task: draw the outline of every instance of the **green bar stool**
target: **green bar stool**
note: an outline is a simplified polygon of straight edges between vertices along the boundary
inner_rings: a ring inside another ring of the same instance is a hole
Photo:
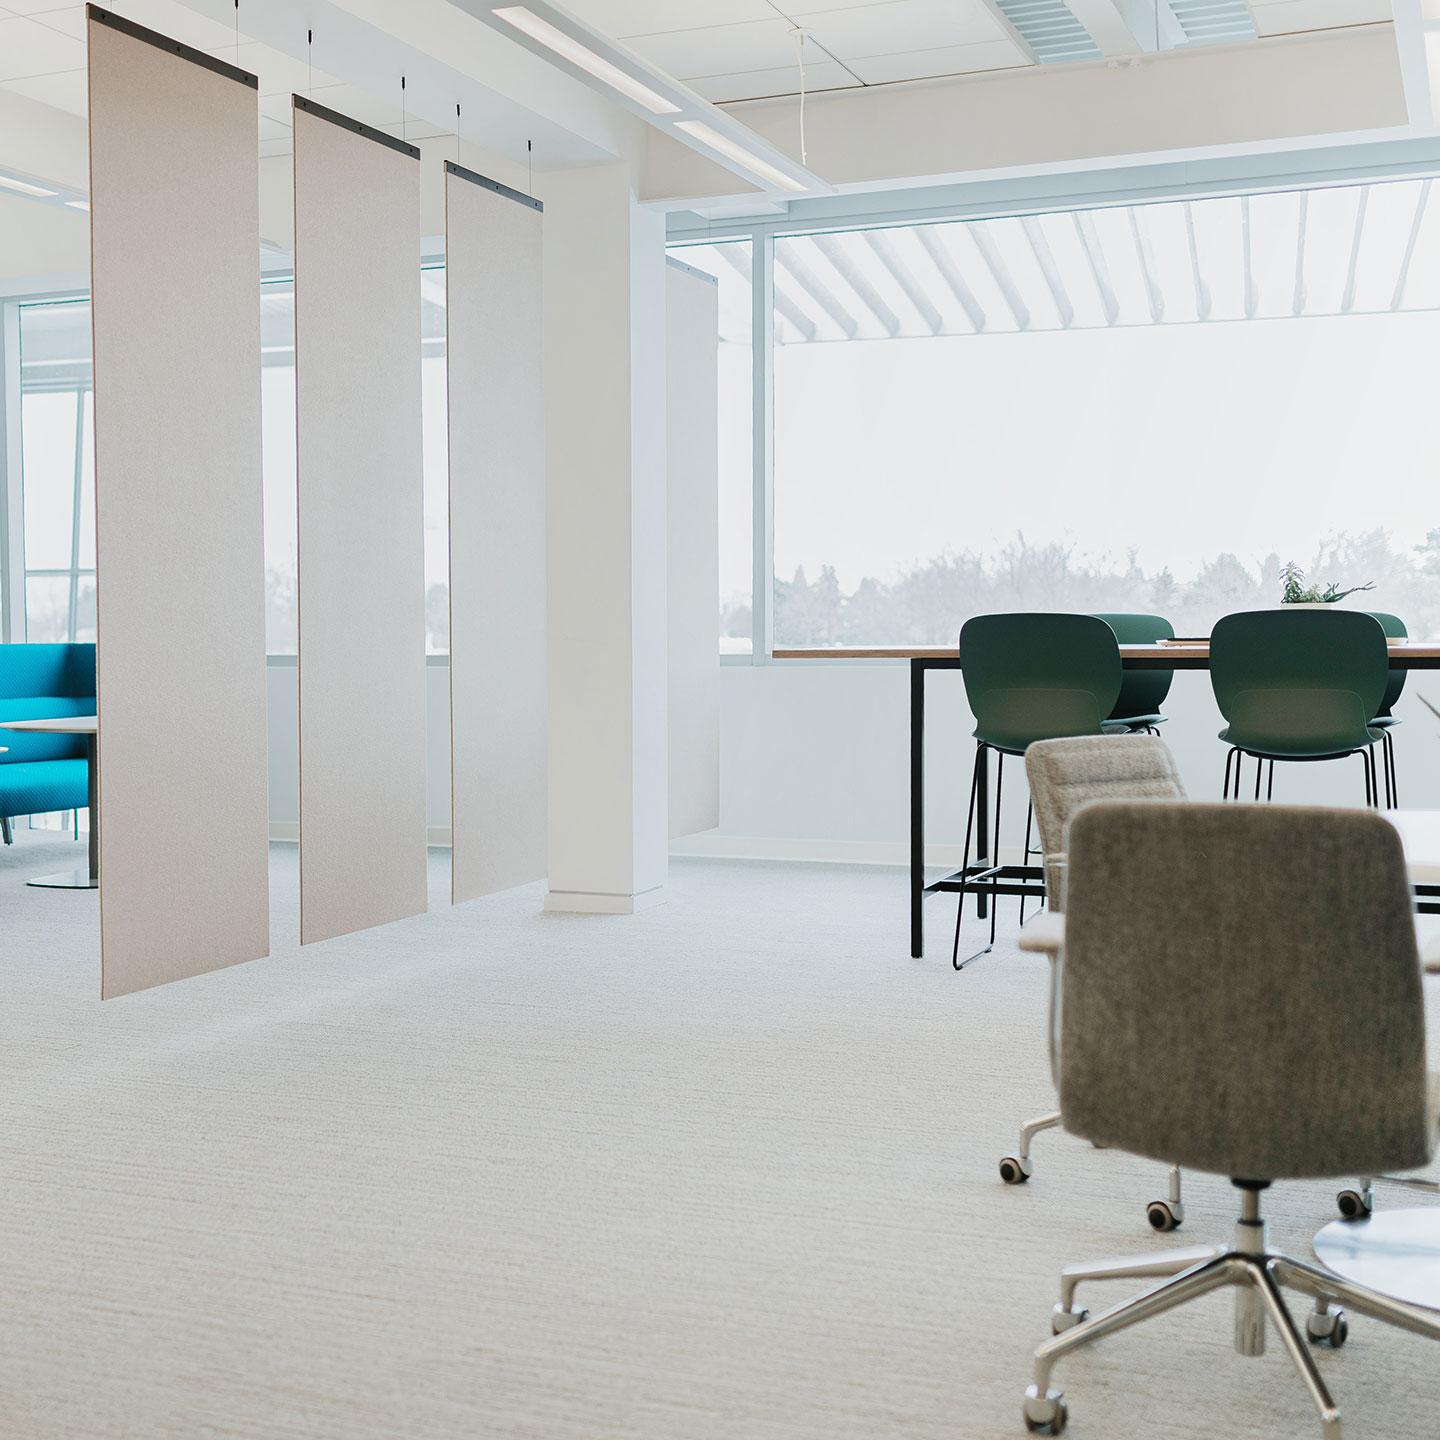
[[[1160,709],[1170,690],[1174,672],[1169,670],[1123,671],[1120,694],[1107,720],[1107,727],[1123,728],[1123,733],[1157,733],[1154,727],[1165,721]],[[1174,637],[1173,624],[1157,614],[1099,613],[1095,617],[1107,623],[1115,633],[1119,645],[1150,644]]]
[[[976,719],[976,747],[961,868],[942,887],[960,892],[952,964],[958,970],[992,949],[995,937],[995,903],[1001,893],[1021,896],[1022,911],[1026,896],[1043,897],[1044,868],[1027,864],[1008,866],[997,864],[1004,757],[1023,755],[1030,744],[1040,740],[1107,733],[1104,720],[1113,710],[1121,690],[1122,666],[1114,629],[1094,616],[1069,613],[1015,613],[975,616],[966,622],[960,634],[959,655],[969,705]],[[966,894],[975,894],[980,918],[990,909],[990,941],[986,947],[962,962],[958,954]],[[997,754],[993,832],[977,798],[983,779],[988,781],[990,752]],[[971,864],[969,851],[978,820],[982,860]],[[1024,862],[1030,859],[1030,820],[1027,816]],[[994,835],[994,848],[985,842]]]
[[[1383,730],[1382,756],[1386,782],[1386,799],[1388,808],[1398,807],[1398,787],[1394,754],[1393,727],[1401,723],[1392,713],[1393,706],[1404,689],[1408,672],[1400,669],[1390,669],[1380,710],[1371,722],[1371,728]],[[1403,621],[1394,615],[1383,612],[1366,612],[1379,622],[1387,639],[1408,639],[1408,631]]]
[[[1219,737],[1229,745],[1222,795],[1239,799],[1243,760],[1248,754],[1257,761],[1254,799],[1259,800],[1264,762],[1270,761],[1268,799],[1272,792],[1275,761],[1311,762],[1361,756],[1364,768],[1366,804],[1379,808],[1380,796],[1373,748],[1384,735],[1369,722],[1379,713],[1390,669],[1381,623],[1365,612],[1281,608],[1227,615],[1215,624],[1210,641],[1210,675],[1216,701],[1227,722]]]

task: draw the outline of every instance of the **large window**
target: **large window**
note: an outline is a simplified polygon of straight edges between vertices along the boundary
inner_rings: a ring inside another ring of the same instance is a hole
[[[79,300],[19,306],[21,435],[21,495],[24,566],[24,629],[12,624],[13,636],[35,642],[93,641],[95,637],[95,524],[93,470],[93,396],[89,302]]]
[[[1281,565],[1293,559],[1319,580],[1376,585],[1362,603],[1403,616],[1414,634],[1440,634],[1440,515],[1434,510],[1440,415],[1432,397],[1440,363],[1440,187],[1415,179],[1258,195],[1119,205],[1030,216],[785,233],[784,224],[756,226],[757,239],[773,234],[773,329],[772,628],[776,647],[953,642],[967,616],[992,609],[1143,610],[1167,614],[1180,633],[1203,633],[1226,611],[1276,603]]]

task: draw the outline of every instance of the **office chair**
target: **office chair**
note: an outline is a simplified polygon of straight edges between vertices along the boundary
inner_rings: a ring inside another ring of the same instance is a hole
[[[1159,738],[1141,734],[1065,738],[1036,742],[1026,751],[1025,763],[1044,860],[1048,908],[1053,912],[1064,911],[1066,829],[1080,807],[1097,800],[1185,800],[1186,794],[1168,747]],[[1034,1172],[1029,1150],[1036,1134],[1061,1125],[1061,1112],[1054,1110],[1021,1126],[1018,1153],[1000,1160],[1000,1177],[1008,1184],[1023,1184]],[[1145,1215],[1155,1230],[1170,1231],[1182,1224],[1184,1215],[1180,1168],[1171,1166],[1168,1198],[1150,1202]]]
[[[1398,807],[1398,780],[1395,762],[1393,728],[1401,722],[1393,715],[1393,707],[1405,687],[1407,672],[1402,669],[1393,669],[1388,672],[1387,683],[1380,709],[1370,723],[1372,728],[1383,731],[1382,760],[1385,775],[1387,807]],[[1398,616],[1384,612],[1367,612],[1381,625],[1387,640],[1408,638],[1408,628]]]
[[[1175,671],[1166,670],[1130,670],[1124,672],[1120,694],[1107,720],[1109,724],[1123,726],[1127,731],[1155,733],[1155,727],[1166,719],[1159,709],[1169,694]],[[1163,617],[1149,614],[1105,612],[1094,617],[1109,623],[1120,645],[1157,644],[1161,639],[1174,639],[1173,624]]]
[[[1340,1440],[1340,1414],[1281,1292],[1292,1288],[1314,1303],[1303,1324],[1309,1341],[1339,1346],[1349,1334],[1345,1309],[1440,1340],[1440,1314],[1394,1300],[1269,1246],[1260,1195],[1274,1181],[1414,1168],[1429,1162],[1435,1143],[1421,981],[1405,862],[1398,833],[1377,814],[1351,810],[1142,802],[1091,805],[1069,827],[1067,915],[1046,917],[1020,937],[1025,948],[1051,954],[1060,969],[1059,1089],[1065,1127],[1101,1145],[1230,1177],[1241,1197],[1233,1243],[1064,1268],[1050,1339],[1039,1347],[1022,1414],[1029,1430],[1057,1435],[1067,1424],[1064,1397],[1051,1383],[1055,1364],[1074,1350],[1225,1286],[1235,1287],[1235,1349],[1244,1356],[1260,1355],[1272,1325],[1319,1411],[1325,1440]],[[1160,1283],[1093,1316],[1074,1299],[1077,1285],[1103,1279],[1161,1277]]]

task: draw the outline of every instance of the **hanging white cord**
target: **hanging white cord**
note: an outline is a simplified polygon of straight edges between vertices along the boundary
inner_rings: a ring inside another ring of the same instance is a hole
[[[806,94],[806,84],[803,46],[807,31],[804,27],[794,27],[791,32],[795,39],[795,44],[800,87],[799,98],[799,124],[800,156],[802,165],[808,163],[805,122]]]

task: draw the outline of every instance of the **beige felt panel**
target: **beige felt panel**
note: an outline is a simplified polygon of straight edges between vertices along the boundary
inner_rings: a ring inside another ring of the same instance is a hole
[[[420,363],[419,164],[415,159],[297,108],[294,112],[298,527],[301,940],[307,944],[420,913],[426,909],[426,736]]]
[[[92,20],[88,25],[97,520],[102,994],[108,998],[264,956],[269,950],[265,662],[259,360],[257,94],[253,88]]]
[[[667,414],[668,732],[669,832],[672,839],[719,825],[718,478],[718,288],[712,279],[667,264]]]
[[[531,207],[453,173],[447,175],[447,335],[449,418],[451,602],[452,892],[456,903],[545,877],[547,866],[546,520],[541,255],[543,216]]]

